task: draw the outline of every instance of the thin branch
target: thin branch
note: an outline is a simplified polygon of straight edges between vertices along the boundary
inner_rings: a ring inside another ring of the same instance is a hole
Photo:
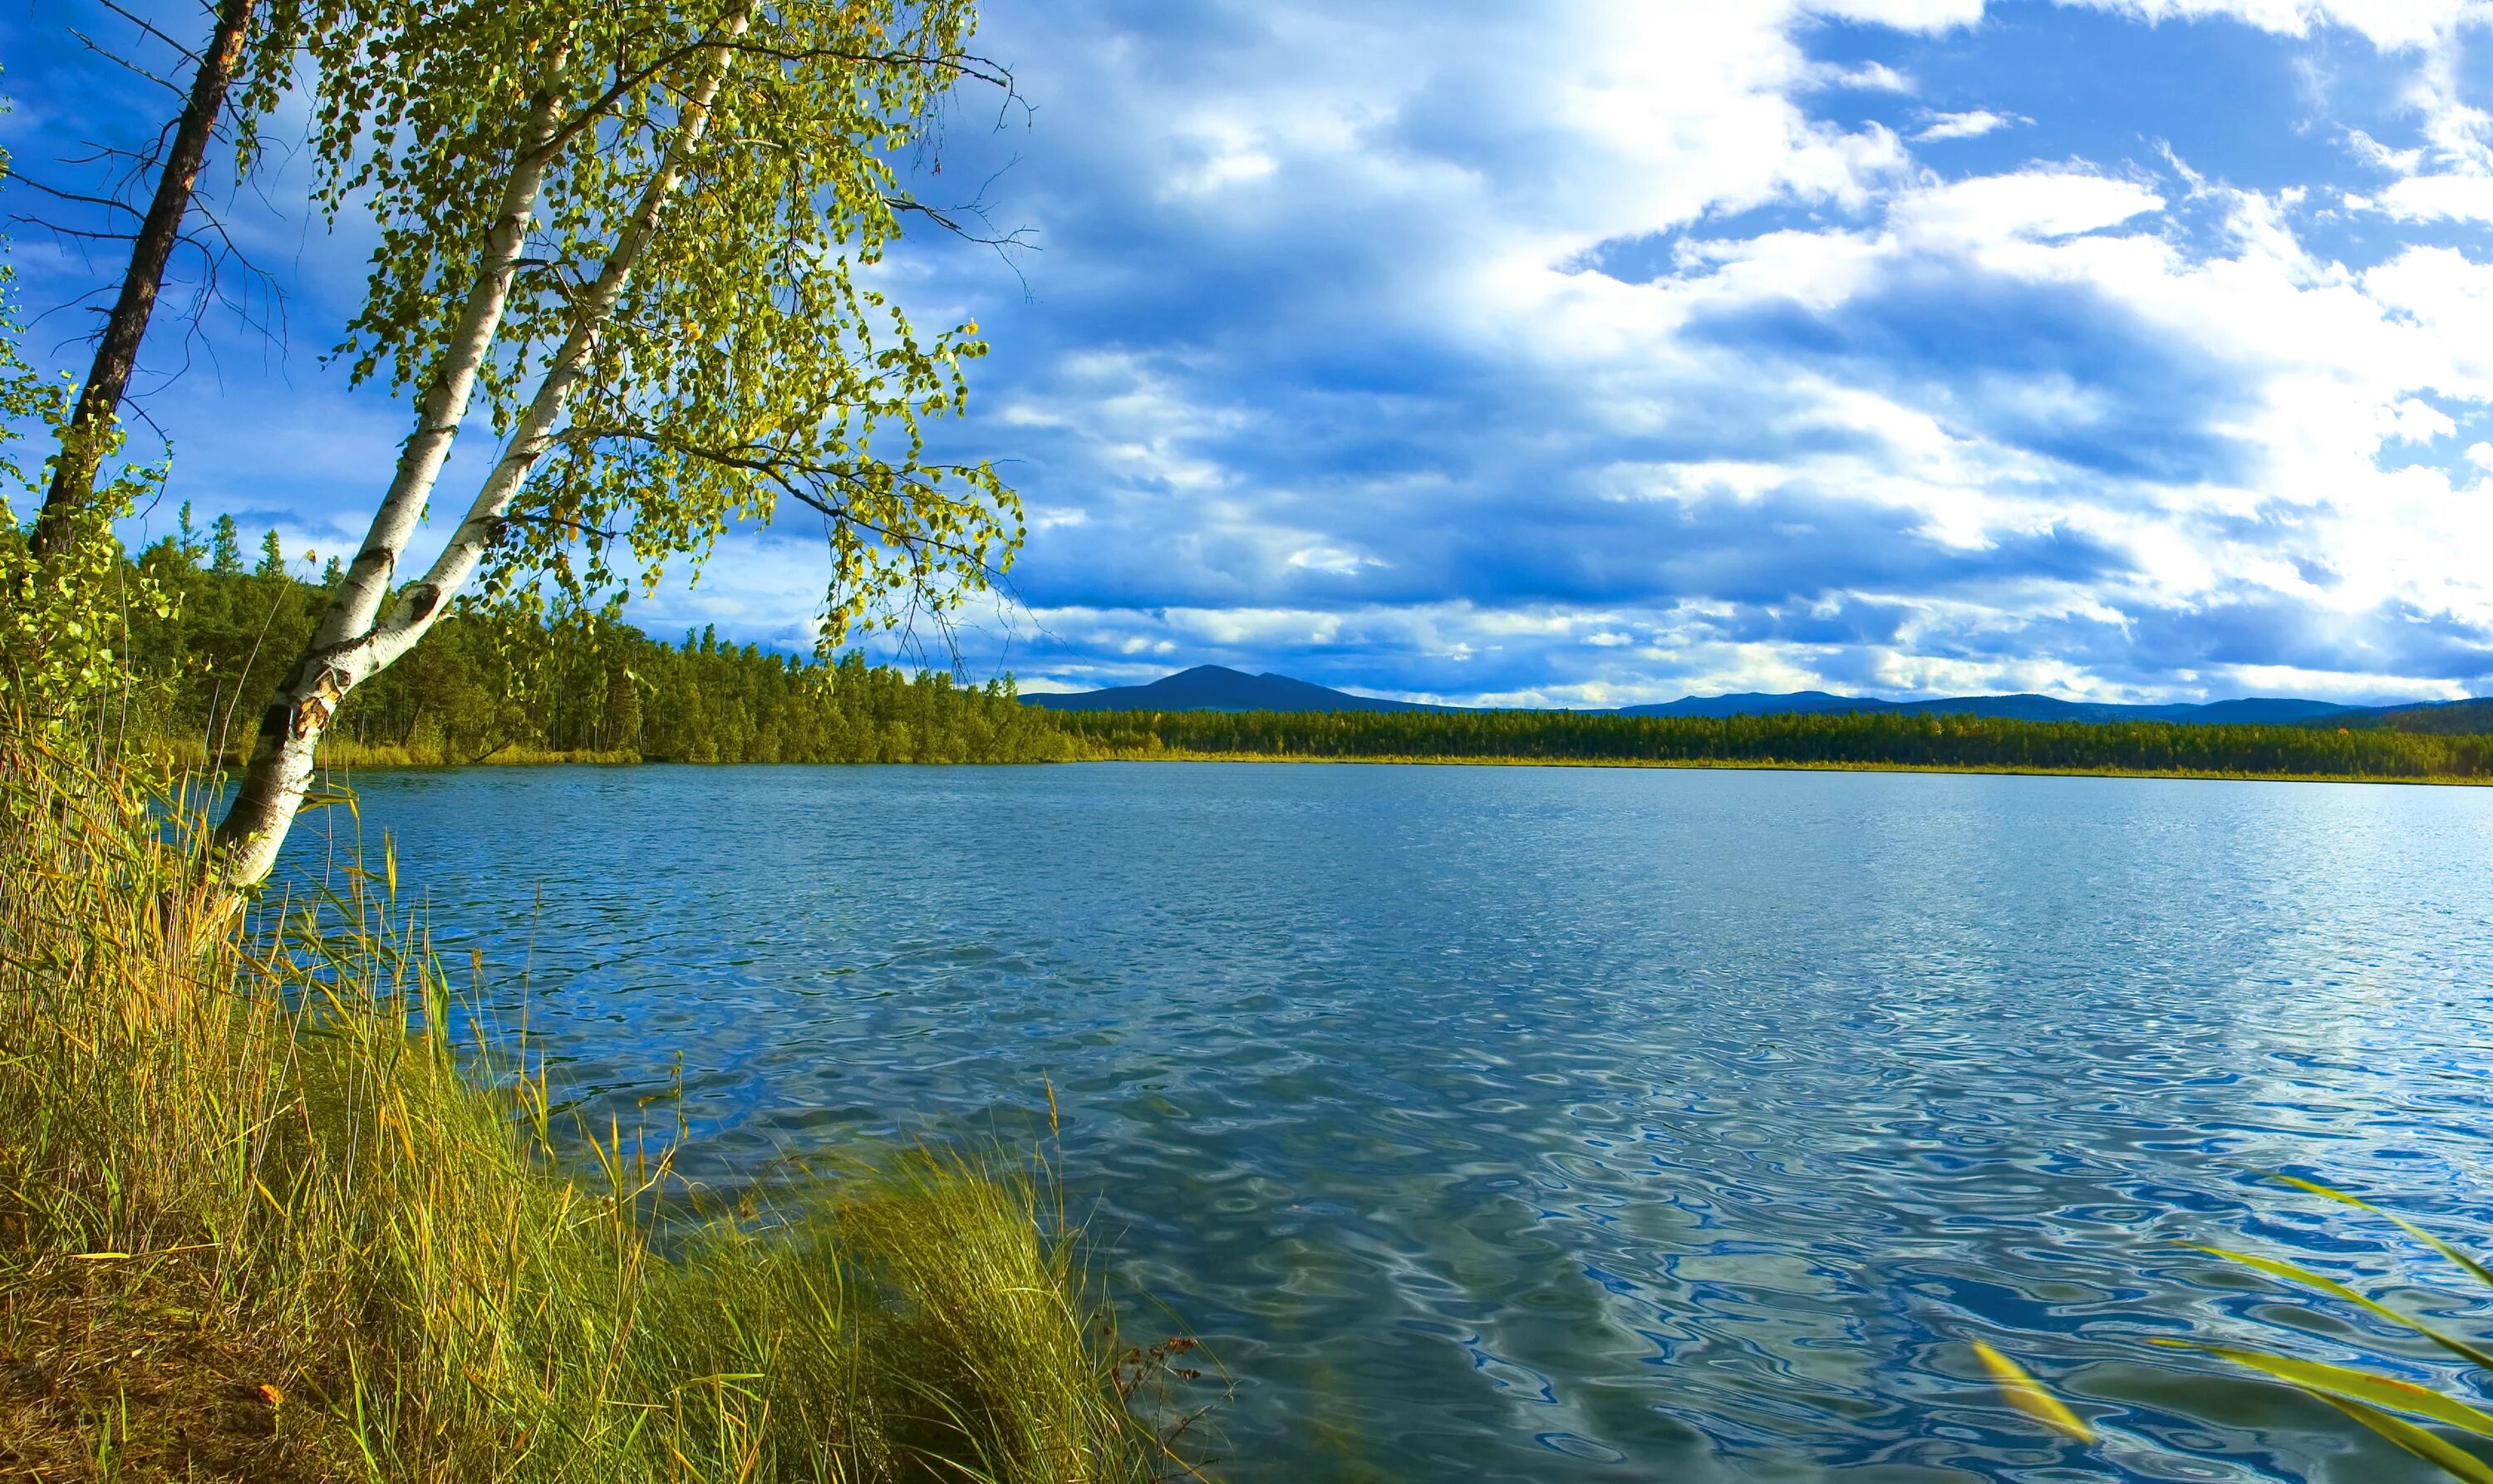
[[[147,70],[136,63],[102,45],[73,26],[69,33],[95,54],[174,94],[177,99],[187,100],[187,89]]]
[[[114,0],[97,0],[97,3],[132,24],[143,33],[170,47],[196,67],[201,61],[198,52],[162,31],[151,22],[132,12]]]
[[[616,427],[569,428],[554,436],[557,442],[585,442],[609,437],[641,442],[728,467],[744,469],[765,479],[789,497],[828,518],[873,534],[887,546],[909,554],[914,566],[926,567],[925,551],[946,553],[990,581],[1004,574],[987,560],[983,549],[894,529],[860,517],[851,505],[829,497],[802,481],[810,479],[857,490],[868,483],[863,474],[850,466],[817,465],[784,458],[772,459],[767,445],[746,445],[725,448],[707,446],[644,430]],[[944,504],[954,504],[930,481],[908,478],[909,471],[893,471],[898,485]],[[966,474],[975,466],[959,464],[913,465],[925,472]]]
[[[559,151],[584,131],[592,127],[624,98],[700,53],[713,49],[787,62],[828,61],[862,67],[923,68],[1002,87],[1011,97],[1015,87],[1009,71],[988,59],[970,55],[932,57],[906,51],[861,52],[830,47],[787,48],[753,40],[707,37],[667,49],[646,65],[618,74],[614,84],[579,110],[543,147],[549,154]]]
[[[975,202],[953,207],[935,207],[908,195],[887,194],[883,197],[885,206],[896,212],[922,216],[946,230],[975,244],[1002,249],[1041,250],[1029,240],[1032,228],[1017,227],[999,235],[980,235],[964,224],[963,217],[975,217],[984,228],[994,231],[984,207]]]
[[[61,190],[20,172],[9,176],[10,183],[29,188],[58,199],[96,206],[125,213],[133,217],[139,217],[143,215],[137,208],[116,197],[90,194]],[[31,223],[34,219],[18,217],[12,220]]]

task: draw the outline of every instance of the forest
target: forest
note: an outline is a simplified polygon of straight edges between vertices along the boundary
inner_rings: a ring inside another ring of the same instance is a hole
[[[1881,714],[1744,716],[1721,719],[1631,717],[1614,714],[1483,710],[1444,712],[1216,713],[1062,712],[1055,718],[1088,757],[1118,757],[1262,756],[1279,757],[1848,767],[2448,780],[2493,779],[2493,737],[2291,726],[2203,726],[2170,723],[2036,723],[1973,717]]]
[[[456,764],[514,760],[663,760],[692,762],[1022,762],[1068,757],[1070,742],[1047,715],[1018,703],[1009,678],[966,687],[946,671],[872,666],[854,649],[830,665],[721,641],[708,628],[668,644],[604,613],[548,617],[469,601],[457,606],[427,643],[361,687],[339,712],[324,754],[332,762]],[[195,531],[185,509],[177,532],[142,551],[135,568],[169,600],[163,614],[135,608],[129,616],[129,694],[126,711],[107,720],[140,741],[193,762],[210,755],[229,763],[249,755],[286,656],[301,650],[338,577],[334,560],[320,582],[293,577],[272,531],[247,562],[245,540],[229,516]]]
[[[831,663],[720,641],[708,628],[668,643],[603,612],[546,616],[468,599],[455,607],[429,642],[360,687],[334,723],[325,755],[332,762],[370,765],[573,760],[753,763],[988,763],[1238,757],[1529,762],[1929,768],[2493,781],[2493,736],[2372,727],[2056,723],[1888,714],[1660,718],[1555,711],[1335,712],[1051,712],[1020,704],[1009,676],[965,685],[944,669],[876,667],[853,649]],[[195,531],[186,510],[174,534],[144,549],[133,566],[167,597],[165,615],[135,608],[129,617],[129,694],[113,724],[140,741],[188,761],[246,757],[279,677],[276,657],[301,648],[337,575],[334,562],[320,581],[292,576],[273,532],[250,549],[229,516]]]

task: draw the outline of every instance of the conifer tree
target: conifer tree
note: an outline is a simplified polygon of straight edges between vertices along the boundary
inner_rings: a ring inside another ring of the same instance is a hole
[[[230,514],[219,516],[212,528],[211,549],[211,572],[220,577],[239,576],[243,569],[238,525]]]

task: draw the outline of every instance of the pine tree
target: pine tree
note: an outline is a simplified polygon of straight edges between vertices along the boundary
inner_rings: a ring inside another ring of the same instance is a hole
[[[178,515],[177,548],[189,564],[195,565],[207,554],[207,549],[201,538],[201,532],[193,524],[193,505],[187,500],[181,505]]]
[[[230,514],[219,516],[212,529],[212,554],[210,572],[219,577],[239,576],[243,570],[238,526]]]

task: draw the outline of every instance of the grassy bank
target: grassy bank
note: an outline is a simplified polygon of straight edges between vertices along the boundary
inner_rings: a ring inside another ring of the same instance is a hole
[[[321,749],[320,765],[332,769],[576,764],[612,765],[637,763],[645,760],[637,752],[589,749],[552,749],[512,742],[471,753],[435,738],[412,743],[360,742],[349,737],[331,739]],[[248,748],[229,746],[219,756],[195,739],[178,739],[150,746],[147,757],[152,764],[191,772],[220,769],[237,773],[248,762]]]
[[[1181,1471],[1132,1410],[1139,1373],[1118,1359],[1065,1237],[1027,1172],[997,1175],[920,1151],[711,1212],[625,1129],[563,1137],[546,1084],[523,1064],[484,1067],[455,1044],[459,997],[416,925],[389,908],[391,866],[346,871],[334,900],[262,911],[258,930],[239,935],[205,916],[181,851],[160,845],[161,803],[124,770],[15,741],[0,745],[0,1475],[49,1478],[664,1480],[1133,1480]]]

